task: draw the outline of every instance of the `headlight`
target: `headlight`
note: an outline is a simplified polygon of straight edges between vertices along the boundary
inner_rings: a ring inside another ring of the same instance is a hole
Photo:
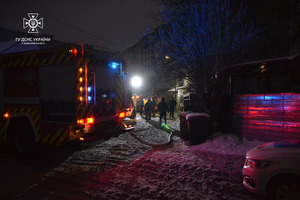
[[[248,159],[247,158],[245,165],[250,167],[252,168],[256,168],[261,169],[266,168],[270,166],[271,162],[267,161],[260,160]]]

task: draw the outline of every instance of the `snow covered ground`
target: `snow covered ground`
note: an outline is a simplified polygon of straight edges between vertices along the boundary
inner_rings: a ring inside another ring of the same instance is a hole
[[[264,143],[264,141],[259,141],[255,140],[253,141],[249,141],[244,138],[243,137],[241,142],[238,137],[236,135],[230,134],[214,133],[216,134],[212,135],[212,139],[207,140],[205,143],[199,145],[193,146],[190,148],[194,151],[204,151],[211,152],[219,154],[232,154],[244,156],[248,150],[249,150],[255,146]],[[179,118],[177,118],[173,120],[168,120],[167,122],[169,126],[170,127],[175,130],[180,131],[180,122]],[[156,117],[152,119],[158,122],[160,118]]]
[[[262,141],[248,141],[244,138],[241,142],[235,135],[229,135],[215,134],[213,140],[208,140],[202,144],[191,146],[177,136],[173,136],[172,144],[167,145],[168,139],[168,133],[153,126],[153,121],[157,122],[158,118],[154,116],[152,123],[150,123],[141,118],[137,119],[134,132],[140,139],[149,143],[162,145],[154,148],[137,140],[128,132],[116,137],[98,144],[88,149],[76,152],[62,163],[53,173],[77,174],[81,172],[88,172],[94,175],[83,178],[80,183],[82,192],[81,198],[85,199],[231,199],[255,199],[255,197],[242,187],[242,169],[245,153],[253,147],[264,142]],[[168,125],[174,130],[179,130],[179,119],[174,120],[168,120]],[[44,198],[56,197],[53,190],[50,196],[50,194]]]

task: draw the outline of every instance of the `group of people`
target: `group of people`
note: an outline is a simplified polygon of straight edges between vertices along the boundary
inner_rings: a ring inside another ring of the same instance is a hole
[[[154,118],[155,114],[155,109],[156,103],[154,99],[152,97],[152,101],[151,101],[150,97],[144,107],[143,103],[143,99],[142,98],[139,102],[138,100],[138,111],[139,111],[141,116],[142,116],[144,111],[145,111],[146,116],[146,120],[151,120],[151,112]]]
[[[169,106],[167,102],[166,102],[164,97],[162,97],[161,101],[157,106],[157,108],[159,112],[159,124],[161,127],[162,121],[163,118],[165,122],[165,124],[167,124],[167,120],[166,117],[168,111],[170,114],[170,118],[174,118],[174,113],[176,105],[176,102],[172,96],[172,98],[169,102]],[[145,105],[145,108],[146,120],[151,120],[151,114],[153,111],[153,102],[152,104],[150,97]]]

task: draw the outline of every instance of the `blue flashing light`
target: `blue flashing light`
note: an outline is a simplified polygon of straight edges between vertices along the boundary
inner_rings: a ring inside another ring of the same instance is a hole
[[[91,96],[89,96],[87,97],[88,101],[91,101],[92,97],[91,99]]]
[[[91,92],[91,87],[89,87],[87,88],[88,92]]]
[[[119,64],[120,63],[112,62],[111,65],[112,68],[115,69],[116,69]]]

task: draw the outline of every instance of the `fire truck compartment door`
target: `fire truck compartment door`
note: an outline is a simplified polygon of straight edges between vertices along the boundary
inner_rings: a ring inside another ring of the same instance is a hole
[[[49,100],[60,100],[71,101],[75,99],[76,99],[76,70],[74,65],[58,65],[54,66],[50,65],[52,66],[44,66],[40,68],[40,89],[40,96],[42,99]]]
[[[76,86],[76,65],[64,64],[58,65],[48,65],[40,67],[39,74],[39,92],[43,108],[43,113],[42,117],[46,117],[43,119],[53,121],[57,120],[70,121],[76,120],[75,118],[76,108],[75,104],[76,100]]]

